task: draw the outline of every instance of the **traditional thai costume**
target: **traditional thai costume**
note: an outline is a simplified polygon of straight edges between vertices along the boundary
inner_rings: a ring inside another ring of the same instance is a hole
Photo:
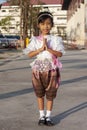
[[[56,93],[60,83],[60,69],[62,68],[62,64],[61,63],[57,57],[46,50],[41,52],[36,56],[36,57],[34,61],[31,63],[30,64],[30,65],[32,69],[32,81],[35,92],[38,97],[41,97],[45,95],[46,94],[47,99],[51,100],[56,97]],[[48,35],[44,37],[47,39],[47,47],[53,50],[61,52],[63,54],[65,53],[62,39],[61,37],[51,35]],[[28,46],[28,47],[23,50],[24,53],[27,54],[30,52],[37,50],[43,46],[43,36],[40,35],[40,36],[35,37],[35,36],[31,38],[31,40]]]

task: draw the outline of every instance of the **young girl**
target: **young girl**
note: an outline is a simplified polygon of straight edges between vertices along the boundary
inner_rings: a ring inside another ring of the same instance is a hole
[[[61,57],[64,53],[64,46],[63,46],[61,37],[51,35],[50,32],[50,31],[53,26],[53,17],[51,13],[49,12],[40,12],[38,15],[37,20],[38,18],[38,27],[41,33],[40,35],[36,37],[34,35],[31,39],[30,43],[27,48],[24,49],[24,53],[29,55],[28,56],[31,58],[35,56],[36,56],[36,59],[30,64],[32,68],[32,82],[34,89],[35,93],[37,97],[38,104],[39,110],[40,115],[38,124],[41,125],[45,125],[50,126],[54,125],[51,118],[51,114],[53,106],[53,100],[56,96],[59,85],[60,79],[60,73],[59,71],[62,66],[63,65],[59,62],[58,57]],[[44,99],[45,95],[47,100],[46,103],[46,112],[45,114],[44,107]]]

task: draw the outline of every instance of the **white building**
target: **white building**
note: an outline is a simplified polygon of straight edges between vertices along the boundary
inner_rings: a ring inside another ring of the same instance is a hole
[[[10,25],[4,26],[0,26],[0,33],[4,34],[5,35],[19,35],[20,33],[20,8],[17,6],[2,6],[0,12],[0,20],[6,18],[6,17],[10,17]]]
[[[66,30],[67,18],[67,11],[65,11],[61,10],[62,6],[61,4],[54,4],[56,5],[34,5],[34,7],[38,7],[38,6],[40,7],[41,6],[41,10],[46,10],[50,11],[53,15],[54,19],[54,26],[52,30],[52,33],[57,35],[61,35],[64,36],[66,31],[64,30]],[[3,26],[1,27],[0,28],[1,33],[5,35],[20,35],[20,10],[19,6],[2,6],[2,7],[0,11],[0,20],[8,16],[11,16],[11,25],[7,26],[8,30],[9,31],[5,31]]]
[[[67,11],[67,29],[66,27],[67,33],[67,37],[71,44],[74,40],[75,44],[77,44],[79,46],[85,47],[83,46],[87,47],[87,0],[64,0],[65,5],[63,5],[64,10],[66,7]],[[66,4],[67,2],[67,6]]]

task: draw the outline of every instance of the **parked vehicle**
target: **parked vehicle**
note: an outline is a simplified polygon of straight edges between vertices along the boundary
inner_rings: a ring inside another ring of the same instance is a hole
[[[9,46],[8,39],[6,38],[0,38],[0,48],[8,48]]]
[[[17,49],[17,45],[18,39],[14,38],[8,38],[9,48],[12,49],[12,48]]]
[[[17,49],[20,45],[19,41],[18,43],[20,37],[19,36],[9,35],[2,35],[1,33],[0,38],[0,48],[5,48],[14,49],[12,48]]]

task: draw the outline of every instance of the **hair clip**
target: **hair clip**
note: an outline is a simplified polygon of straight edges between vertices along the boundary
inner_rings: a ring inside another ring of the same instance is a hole
[[[46,13],[42,14],[38,17],[38,19],[43,16],[47,15],[51,17],[52,18],[54,17],[50,14]]]

